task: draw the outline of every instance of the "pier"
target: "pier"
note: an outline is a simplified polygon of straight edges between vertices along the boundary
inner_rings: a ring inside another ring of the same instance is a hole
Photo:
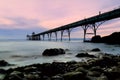
[[[107,21],[117,18],[119,18],[120,16],[120,8],[116,8],[118,9],[114,9],[114,10],[103,13],[99,12],[99,14],[85,19],[71,23],[66,25],[62,26],[52,29],[39,33],[37,33],[37,34],[33,32],[32,35],[27,35],[27,39],[30,40],[43,40],[44,42],[45,36],[47,36],[49,41],[51,41],[52,36],[54,33],[56,42],[58,39],[58,31],[60,31],[61,38],[60,36],[60,38],[62,42],[63,38],[64,31],[66,31],[68,35],[69,41],[71,40],[71,31],[73,28],[80,27],[83,29],[84,33],[84,38],[83,40],[85,43],[86,39],[86,35],[91,35],[96,36],[97,30],[98,29],[100,25]],[[88,29],[92,29],[93,32],[92,33],[88,33],[87,31]]]

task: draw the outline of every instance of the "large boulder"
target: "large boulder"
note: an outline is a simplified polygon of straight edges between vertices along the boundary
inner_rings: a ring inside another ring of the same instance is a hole
[[[98,48],[95,48],[90,51],[96,51],[94,52],[100,51],[102,51]]]
[[[55,48],[53,49],[47,49],[41,54],[44,56],[53,56],[61,54],[65,54],[65,53],[64,49],[58,48],[60,49]]]
[[[10,64],[4,60],[0,60],[0,66],[9,66]]]
[[[96,58],[96,56],[88,54],[89,53],[79,53],[75,56],[78,57],[85,57]]]
[[[100,35],[96,35],[98,36],[93,36],[91,40],[91,42],[100,43],[102,39]]]

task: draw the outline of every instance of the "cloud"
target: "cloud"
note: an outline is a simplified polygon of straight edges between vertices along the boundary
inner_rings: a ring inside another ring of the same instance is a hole
[[[28,34],[32,34],[32,32],[34,32],[38,33],[46,30],[43,28],[31,28],[29,29],[0,29],[0,39],[26,39],[26,35]]]
[[[22,17],[24,18],[20,17],[5,17],[7,18],[3,18],[1,19],[2,23],[0,23],[0,28],[4,28],[7,29],[5,28],[10,29],[22,29],[35,28],[39,28],[43,26],[39,25],[39,20],[35,19],[29,19]]]
[[[27,34],[31,34],[33,32],[39,33],[44,31],[47,29],[45,28],[40,25],[39,26],[39,21],[34,19],[28,19],[20,17],[13,17],[15,18],[11,17],[5,17],[7,18],[3,18],[1,19],[2,23],[0,25],[0,39],[25,39]]]

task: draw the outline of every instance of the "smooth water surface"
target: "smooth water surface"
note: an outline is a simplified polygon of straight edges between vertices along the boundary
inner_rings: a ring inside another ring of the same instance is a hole
[[[59,42],[53,41],[33,41],[17,40],[10,40],[5,41],[0,41],[0,60],[5,60],[12,64],[16,64],[16,66],[20,66],[27,65],[35,63],[46,63],[56,61],[61,61],[63,62],[75,60],[76,61],[81,61],[81,59],[80,58],[76,58],[75,56],[76,54],[84,51],[88,51],[94,48],[100,48],[102,51],[103,52],[114,54],[120,54],[120,46],[118,45],[109,45],[102,43],[85,43],[80,40],[76,41],[62,41],[64,42],[57,41]],[[66,53],[67,54],[50,57],[44,57],[43,58],[42,53],[45,49],[49,49],[50,48],[61,48],[65,49]]]

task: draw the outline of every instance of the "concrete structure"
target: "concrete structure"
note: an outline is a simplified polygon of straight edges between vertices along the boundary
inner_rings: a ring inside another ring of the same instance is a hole
[[[67,31],[69,39],[70,42],[71,29],[72,31],[73,28],[80,27],[83,29],[84,33],[84,41],[86,41],[86,35],[92,35],[96,36],[96,32],[99,26],[105,22],[106,21],[111,20],[117,18],[119,18],[120,16],[120,8],[107,12],[103,13],[99,12],[99,14],[95,16],[88,18],[75,22],[62,26],[56,28],[46,31],[36,34],[35,33],[33,34],[32,32],[32,35],[27,35],[27,39],[30,40],[44,40],[46,34],[48,36],[48,40],[51,40],[52,36],[52,34],[55,34],[56,42],[58,39],[58,31],[62,32],[61,33],[61,42],[63,39],[63,35],[64,31]],[[91,29],[92,27],[93,33],[87,33],[87,31],[90,27]]]

